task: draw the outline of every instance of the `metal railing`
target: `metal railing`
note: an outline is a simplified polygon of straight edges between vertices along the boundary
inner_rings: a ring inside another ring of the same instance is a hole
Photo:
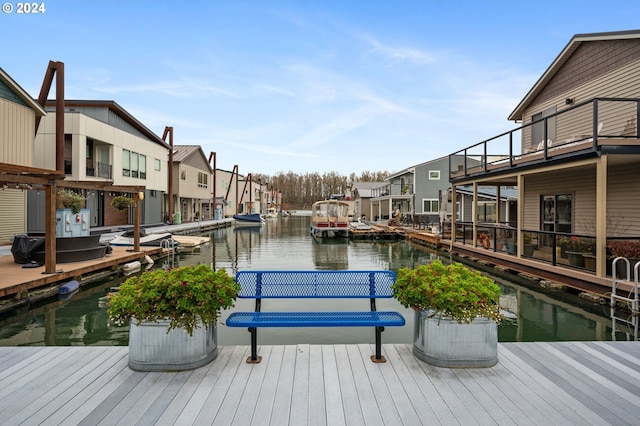
[[[598,151],[598,138],[640,138],[640,99],[632,98],[595,98],[571,106],[555,113],[475,144],[449,155],[450,180],[462,179],[471,176],[504,170],[547,160],[554,157],[567,156],[570,151],[593,152]],[[541,127],[542,135],[537,132]]]

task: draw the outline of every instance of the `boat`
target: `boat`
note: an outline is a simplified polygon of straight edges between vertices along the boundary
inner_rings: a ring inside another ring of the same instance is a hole
[[[251,213],[249,214],[237,214],[233,215],[236,225],[255,225],[264,223],[264,219],[262,217],[259,213]]]
[[[349,235],[349,203],[339,200],[331,199],[315,202],[312,206],[310,231],[311,235],[316,238],[332,238],[330,237],[347,238]]]
[[[264,216],[266,217],[264,218],[274,218],[278,217],[278,213],[276,208],[272,207],[268,208],[267,209],[267,210]]]
[[[177,248],[179,242],[173,238],[171,233],[159,233],[147,234],[144,230],[140,230],[140,246],[154,246],[158,247],[162,245],[165,240],[169,242],[169,247],[173,247]],[[109,241],[110,246],[134,246],[134,230],[129,230]]]

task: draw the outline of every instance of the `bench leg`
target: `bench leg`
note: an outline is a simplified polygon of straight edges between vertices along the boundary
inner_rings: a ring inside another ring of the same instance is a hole
[[[257,327],[251,327],[247,329],[251,334],[251,356],[247,358],[246,363],[254,364],[261,363],[262,357],[257,355]]]
[[[376,351],[375,355],[372,355],[371,358],[372,362],[377,363],[384,363],[386,362],[386,358],[381,354],[381,334],[384,330],[384,327],[375,327],[375,341]]]

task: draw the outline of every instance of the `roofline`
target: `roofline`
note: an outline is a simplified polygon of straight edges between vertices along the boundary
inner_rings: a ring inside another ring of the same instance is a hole
[[[46,115],[45,109],[33,98],[14,80],[0,67],[0,79],[6,84],[31,108],[35,111],[37,115],[42,116]]]
[[[542,75],[515,108],[508,117],[508,120],[514,121],[522,119],[522,115],[525,109],[533,98],[538,95],[541,90],[562,66],[575,50],[584,42],[592,41],[615,40],[640,38],[640,30],[629,30],[625,31],[605,32],[593,33],[575,34]]]
[[[175,152],[176,147],[189,147],[198,148],[190,153],[185,158],[189,157],[189,156],[194,154],[194,152],[198,152],[200,153],[203,160],[204,160],[208,167],[209,173],[213,173],[213,169],[210,164],[201,146],[199,145],[174,145],[173,147]],[[174,160],[174,163],[180,163],[183,161],[178,161]]]
[[[449,155],[445,155],[447,156],[442,156],[438,158],[422,162],[404,169],[395,173],[389,175],[386,180],[405,174],[410,173],[415,173],[415,168],[431,163],[445,159],[448,159]]]
[[[116,102],[112,100],[69,100],[65,99],[65,107],[105,107],[113,111],[127,122],[138,130],[150,139],[168,149],[169,149],[169,144],[153,132]],[[56,101],[50,99],[46,101],[46,106],[54,106]]]

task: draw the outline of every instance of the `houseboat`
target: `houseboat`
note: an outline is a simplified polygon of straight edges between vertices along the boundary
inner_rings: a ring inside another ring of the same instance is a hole
[[[334,237],[347,238],[349,235],[349,203],[339,200],[333,199],[315,202],[312,207],[310,231],[311,235],[316,238],[329,238]]]

